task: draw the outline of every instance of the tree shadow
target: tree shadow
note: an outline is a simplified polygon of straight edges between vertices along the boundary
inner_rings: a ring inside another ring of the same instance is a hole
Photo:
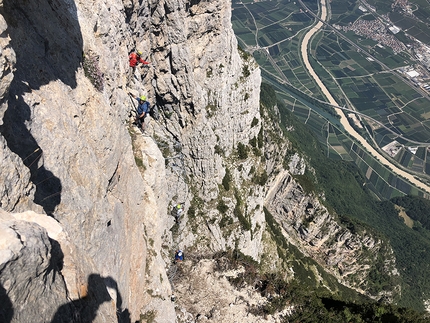
[[[100,306],[105,302],[111,301],[112,299],[108,291],[108,288],[116,292],[116,314],[118,323],[130,323],[130,315],[128,309],[122,310],[122,298],[116,282],[112,277],[102,277],[98,274],[91,274],[88,278],[87,290],[85,295],[81,298],[70,302],[59,307],[51,323],[68,323],[72,322],[87,323],[93,322],[93,321],[97,316],[97,312]]]
[[[4,0],[0,11],[8,25],[7,33],[10,37],[10,45],[16,53],[16,61],[14,78],[10,86],[9,95],[5,99],[8,103],[7,109],[4,114],[3,123],[0,127],[0,132],[4,137],[10,150],[17,154],[22,160],[25,166],[29,168],[31,175],[31,181],[35,184],[36,190],[34,198],[34,202],[42,206],[46,213],[52,215],[56,207],[61,201],[61,195],[62,187],[60,179],[43,166],[43,151],[29,130],[27,125],[31,125],[31,108],[37,109],[36,103],[31,107],[24,100],[24,94],[36,90],[52,81],[59,80],[73,88],[77,86],[75,74],[82,61],[82,55],[83,41],[77,16],[77,10],[73,1],[61,0]]]

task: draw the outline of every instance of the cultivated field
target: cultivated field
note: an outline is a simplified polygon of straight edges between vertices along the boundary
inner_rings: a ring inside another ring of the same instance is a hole
[[[360,10],[357,1],[332,0],[330,26],[337,25],[337,29],[326,27],[312,39],[310,60],[313,67],[337,101],[338,105],[356,111],[362,127],[356,129],[379,149],[393,143],[397,143],[396,154],[385,155],[400,166],[408,170],[418,177],[425,178],[430,174],[430,156],[427,148],[430,143],[430,101],[425,92],[414,85],[398,70],[415,64],[410,52],[406,50],[394,53],[393,49],[367,37],[357,35],[354,31],[338,31],[343,26],[347,26],[360,19],[370,22],[379,19],[378,15]],[[252,53],[262,69],[264,80],[273,85],[286,105],[297,117],[308,125],[327,149],[327,156],[338,159],[353,160],[366,175],[370,187],[382,198],[389,198],[403,194],[415,194],[424,196],[425,194],[391,173],[389,169],[381,165],[349,137],[323,105],[325,98],[302,65],[299,49],[302,36],[315,20],[297,1],[280,0],[258,2],[246,1],[233,3],[233,15],[232,22],[241,47]],[[392,1],[377,1],[377,12],[386,13],[390,11]],[[318,14],[318,2],[313,0],[302,1],[312,13]],[[420,5],[420,14],[424,20],[429,7]],[[426,38],[427,31],[423,27],[421,34]],[[406,36],[399,33],[399,40]]]

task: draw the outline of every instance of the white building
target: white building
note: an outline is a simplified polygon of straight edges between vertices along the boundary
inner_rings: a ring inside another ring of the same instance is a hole
[[[417,71],[413,70],[410,71],[405,73],[410,77],[413,78],[418,76],[420,75]]]

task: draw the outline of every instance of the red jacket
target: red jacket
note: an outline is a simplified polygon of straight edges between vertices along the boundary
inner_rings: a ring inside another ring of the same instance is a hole
[[[130,67],[135,67],[138,63],[139,62],[143,64],[149,64],[149,62],[147,62],[140,57],[137,53],[134,52],[129,55],[129,61]]]

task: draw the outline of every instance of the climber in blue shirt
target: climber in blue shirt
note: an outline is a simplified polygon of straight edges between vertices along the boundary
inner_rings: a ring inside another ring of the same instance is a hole
[[[175,254],[175,262],[180,262],[184,260],[184,255],[182,251],[181,250],[177,250]]]
[[[143,95],[135,99],[138,101],[137,112],[136,121],[141,127],[143,131],[144,129],[144,120],[147,115],[149,112],[150,107],[150,103],[147,101],[146,100],[146,96]],[[128,93],[131,95],[132,95],[132,93]]]

